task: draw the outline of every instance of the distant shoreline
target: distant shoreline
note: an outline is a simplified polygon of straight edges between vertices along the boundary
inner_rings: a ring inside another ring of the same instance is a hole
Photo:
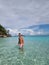
[[[36,37],[39,36],[37,37],[44,36],[49,36],[49,35],[23,35],[23,37]],[[10,36],[13,37],[18,37],[18,35],[16,36]]]
[[[49,36],[49,35],[22,35],[25,37],[44,37],[47,36],[45,37]],[[18,37],[18,35],[16,36],[1,36],[0,34],[0,38],[4,38],[11,37]]]

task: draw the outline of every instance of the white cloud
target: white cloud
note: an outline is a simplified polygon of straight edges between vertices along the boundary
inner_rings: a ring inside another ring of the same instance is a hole
[[[24,35],[48,35],[49,33],[49,32],[43,30],[43,29],[36,31],[33,30],[35,29],[13,29],[7,28],[8,31],[9,29],[9,33],[13,36],[19,35],[17,34],[20,33]]]
[[[42,30],[40,30],[36,33],[39,35],[49,35],[49,32]]]
[[[13,28],[20,28],[25,27],[30,25],[39,24],[49,24],[49,0],[0,0],[0,24],[1,24],[8,27]]]
[[[19,31],[16,29],[7,28],[6,30],[9,30],[9,33],[13,36],[18,35]]]

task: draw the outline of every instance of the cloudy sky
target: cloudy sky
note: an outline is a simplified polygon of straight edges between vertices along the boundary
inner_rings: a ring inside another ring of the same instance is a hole
[[[6,27],[12,28],[16,28],[17,29],[29,26],[39,24],[49,24],[49,0],[0,0],[0,24],[1,24]]]

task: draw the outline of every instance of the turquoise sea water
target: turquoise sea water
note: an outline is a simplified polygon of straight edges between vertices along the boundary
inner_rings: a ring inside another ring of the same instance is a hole
[[[24,41],[25,41],[24,45],[24,49],[23,50],[18,48],[17,44],[18,40],[18,37],[14,37],[4,38],[0,38],[0,65],[49,65],[49,36],[34,36],[36,37],[32,36],[26,36],[25,38],[24,36]]]

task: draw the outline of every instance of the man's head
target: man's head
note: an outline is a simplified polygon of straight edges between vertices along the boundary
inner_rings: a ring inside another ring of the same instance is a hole
[[[21,35],[21,33],[19,33],[19,38]]]

